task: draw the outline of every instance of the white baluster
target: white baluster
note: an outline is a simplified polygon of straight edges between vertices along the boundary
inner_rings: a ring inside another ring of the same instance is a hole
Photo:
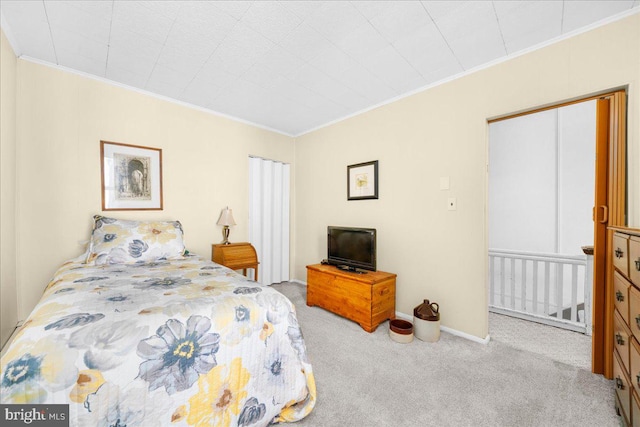
[[[574,264],[572,266],[572,277],[571,300],[571,321],[576,322],[577,320],[577,300],[578,278],[578,265]]]

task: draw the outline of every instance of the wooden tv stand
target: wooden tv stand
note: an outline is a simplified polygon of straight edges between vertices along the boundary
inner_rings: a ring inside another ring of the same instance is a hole
[[[373,332],[379,324],[386,320],[395,318],[395,296],[396,274],[379,271],[362,274],[344,271],[330,265],[316,264],[307,266],[307,305],[320,307],[358,323],[364,329],[368,332]]]

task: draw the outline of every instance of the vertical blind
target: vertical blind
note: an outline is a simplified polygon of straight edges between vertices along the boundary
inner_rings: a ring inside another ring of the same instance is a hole
[[[260,265],[259,284],[268,285],[289,280],[289,226],[290,218],[289,214],[290,196],[290,165],[275,161],[253,157],[249,157],[249,166],[250,197],[249,206],[249,240],[256,249]]]

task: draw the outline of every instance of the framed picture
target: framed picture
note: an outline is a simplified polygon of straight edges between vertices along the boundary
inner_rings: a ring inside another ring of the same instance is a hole
[[[348,200],[378,199],[378,160],[346,166],[347,168],[347,180]]]
[[[163,210],[162,183],[162,150],[160,149],[105,141],[101,141],[100,152],[101,157],[102,187],[102,210],[106,211],[113,210]]]

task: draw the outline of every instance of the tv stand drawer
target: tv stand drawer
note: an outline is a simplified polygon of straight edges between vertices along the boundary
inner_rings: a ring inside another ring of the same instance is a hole
[[[307,305],[320,307],[358,323],[368,332],[372,332],[382,322],[395,317],[395,274],[378,271],[361,274],[343,271],[333,266],[318,264],[307,266]]]

